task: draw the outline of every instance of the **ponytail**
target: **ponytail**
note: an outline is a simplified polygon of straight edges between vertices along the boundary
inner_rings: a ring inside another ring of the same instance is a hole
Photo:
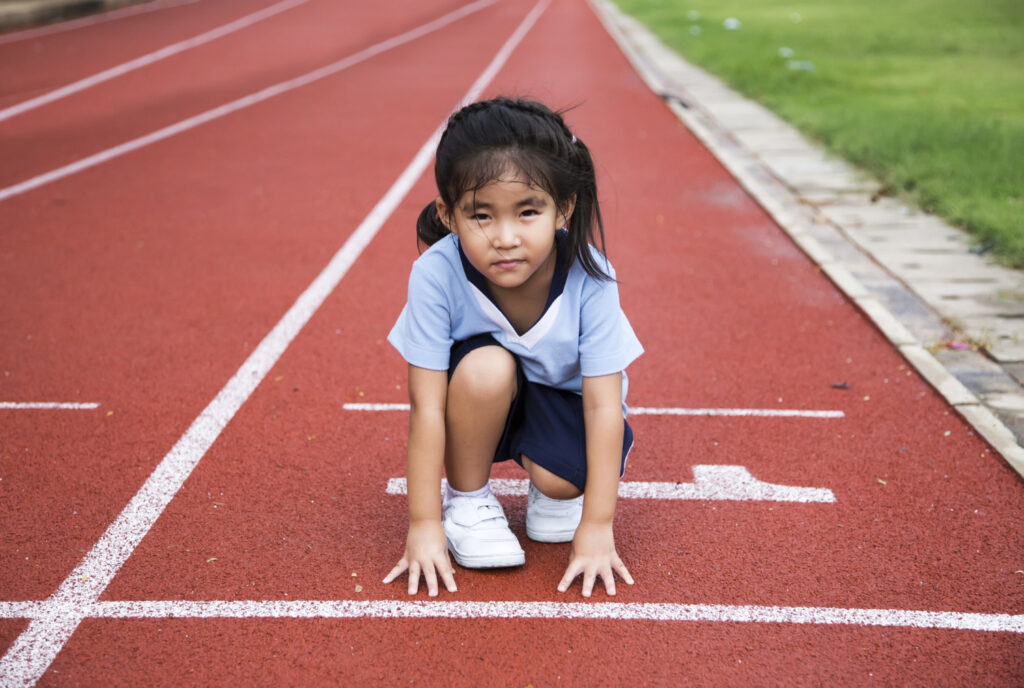
[[[571,136],[571,171],[577,181],[574,210],[567,224],[569,244],[568,258],[577,260],[587,274],[599,280],[615,281],[607,272],[607,258],[599,263],[591,249],[592,244],[598,249],[602,257],[606,256],[604,229],[603,221],[597,196],[596,177],[594,166],[589,150],[579,138]]]
[[[416,229],[418,241],[429,247],[450,233],[448,229],[441,220],[438,213],[436,203],[432,201],[422,210],[418,217],[416,225]]]

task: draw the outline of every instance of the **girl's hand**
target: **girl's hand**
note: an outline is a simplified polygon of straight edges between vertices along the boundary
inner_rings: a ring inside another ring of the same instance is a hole
[[[438,574],[449,592],[457,592],[453,576],[454,572],[448,557],[446,539],[440,521],[425,521],[410,523],[405,554],[399,562],[383,580],[385,584],[392,582],[402,573],[408,570],[408,593],[412,595],[417,594],[421,572],[426,582],[429,596],[438,596]]]
[[[585,598],[590,596],[597,576],[602,577],[608,595],[616,595],[614,573],[618,573],[621,578],[630,585],[635,582],[615,550],[612,525],[582,521],[578,527],[573,538],[569,564],[563,577],[558,585],[559,592],[565,592],[579,573],[583,573],[582,593]]]

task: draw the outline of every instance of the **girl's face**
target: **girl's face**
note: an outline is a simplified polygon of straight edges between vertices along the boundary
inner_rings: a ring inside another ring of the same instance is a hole
[[[439,215],[457,236],[468,261],[497,289],[515,290],[536,279],[551,279],[556,257],[554,239],[556,231],[566,224],[573,208],[558,208],[549,193],[528,183],[515,174],[494,181],[475,191],[465,193],[450,211],[441,199],[437,201]]]

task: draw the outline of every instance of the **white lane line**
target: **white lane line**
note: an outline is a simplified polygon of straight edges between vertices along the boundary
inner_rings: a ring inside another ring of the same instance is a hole
[[[0,201],[20,194],[95,166],[201,125],[294,89],[307,85],[348,68],[381,53],[435,31],[496,2],[498,0],[477,0],[439,18],[392,38],[385,40],[339,61],[292,79],[274,85],[156,131],[9,187],[0,189]]]
[[[697,416],[730,416],[787,417],[822,418],[845,418],[845,413],[840,410],[810,410],[788,409],[756,409],[734,408],[669,408],[629,407],[629,415],[674,415]]]
[[[33,618],[38,615],[43,608],[44,603],[39,601],[21,601],[17,602],[7,601],[0,601],[0,618],[22,618],[26,619]]]
[[[323,270],[172,448],[118,517],[55,592],[25,630],[14,641],[0,660],[0,685],[35,685],[94,604],[218,436],[346,273],[429,164],[446,123],[442,121],[403,172]],[[530,11],[459,102],[464,103],[477,99],[551,2],[541,0]]]
[[[353,411],[410,411],[410,404],[406,403],[345,403],[342,409]]]
[[[773,484],[756,480],[744,466],[717,465],[693,465],[694,483],[623,481],[619,483],[618,497],[629,499],[699,500],[797,502],[802,503],[836,503],[833,492],[826,488],[799,487]],[[492,492],[498,495],[515,496],[526,496],[528,488],[528,479],[490,479]],[[407,495],[407,483],[405,478],[390,478],[387,485],[386,495]],[[442,479],[442,491],[447,482]]]
[[[77,81],[50,92],[4,109],[0,111],[0,122],[123,75],[198,46],[202,45],[240,30],[258,22],[308,2],[310,0],[283,0],[273,5],[188,39],[173,44]]]
[[[32,402],[0,402],[0,409],[56,409],[79,410],[91,410],[99,407],[99,403]]]
[[[115,10],[74,20],[70,20],[35,28],[16,31],[8,34],[0,35],[0,45],[64,32],[86,26],[103,23],[122,18],[195,3],[200,0],[172,0],[165,2],[151,2],[141,5],[132,5]]]
[[[87,606],[83,617],[112,619],[177,618],[187,619],[236,618],[346,619],[350,618],[477,619],[481,618],[558,620],[577,619],[670,622],[723,622],[869,626],[1013,633],[1024,634],[1024,615],[945,611],[785,606],[651,603],[579,602],[531,602],[509,601],[493,602],[403,601],[399,600],[371,601],[338,600],[334,601],[115,601],[95,602]],[[0,602],[0,618],[30,618],[41,610],[40,602]]]
[[[814,410],[721,408],[717,409],[705,408],[671,408],[629,407],[629,415],[674,415],[697,416],[736,416],[829,418],[845,418],[844,412],[840,410]],[[343,405],[343,410],[360,411],[408,411],[410,407],[408,403],[347,403]]]

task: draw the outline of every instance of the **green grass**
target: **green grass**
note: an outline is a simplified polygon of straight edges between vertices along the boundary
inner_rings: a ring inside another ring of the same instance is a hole
[[[616,0],[621,8],[647,24],[658,36],[692,62],[719,76],[740,92],[764,104],[835,153],[868,170],[885,184],[887,192],[902,196],[972,232],[983,250],[990,250],[1004,263],[1024,269],[1024,0]],[[788,67],[790,60],[811,62],[812,70],[795,70]],[[722,22],[731,16],[741,21],[740,29],[727,30]],[[780,56],[780,47],[793,51],[791,57]]]

